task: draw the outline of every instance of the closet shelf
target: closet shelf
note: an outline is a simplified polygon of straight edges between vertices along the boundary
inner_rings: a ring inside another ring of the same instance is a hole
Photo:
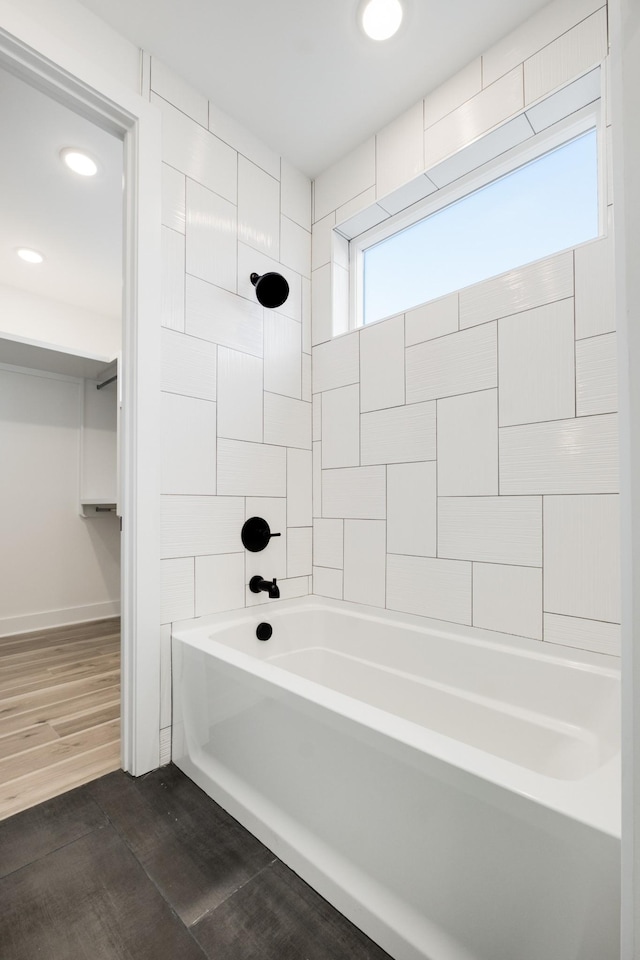
[[[101,379],[105,371],[114,361],[113,357],[102,356],[85,353],[58,345],[21,337],[8,333],[0,332],[0,362],[13,365],[64,375],[95,380]]]

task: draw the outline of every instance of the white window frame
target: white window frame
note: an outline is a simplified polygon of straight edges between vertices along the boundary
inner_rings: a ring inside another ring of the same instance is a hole
[[[524,166],[592,129],[596,129],[598,172],[598,234],[584,243],[592,242],[606,234],[607,188],[604,125],[601,96],[600,98],[484,164],[452,183],[437,190],[424,199],[349,240],[349,330],[364,327],[363,289],[364,285],[364,252],[380,242]],[[381,318],[366,325],[370,326],[387,318]],[[547,255],[551,256],[563,252],[559,250]],[[410,309],[421,306],[415,303]],[[340,233],[340,225],[334,229]]]

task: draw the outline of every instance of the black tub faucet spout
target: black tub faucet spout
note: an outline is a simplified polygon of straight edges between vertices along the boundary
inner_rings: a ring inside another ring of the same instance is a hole
[[[257,593],[263,591],[267,592],[269,597],[273,599],[276,599],[280,597],[280,591],[275,577],[272,581],[265,580],[259,575],[254,575],[249,582],[249,587],[252,592]]]

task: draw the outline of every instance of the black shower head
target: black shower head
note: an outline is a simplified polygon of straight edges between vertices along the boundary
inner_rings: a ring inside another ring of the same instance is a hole
[[[260,304],[269,308],[275,308],[280,306],[285,303],[289,294],[289,286],[287,280],[281,275],[275,272],[268,272],[260,276],[256,273],[250,274],[250,279],[256,290],[256,295]]]

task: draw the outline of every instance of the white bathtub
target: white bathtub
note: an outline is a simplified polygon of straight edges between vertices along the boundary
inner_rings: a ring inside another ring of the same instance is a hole
[[[173,633],[174,762],[326,898],[398,960],[618,960],[620,780],[618,720],[620,675],[612,658],[310,596],[301,600],[269,602],[254,608],[178,624]],[[256,625],[263,620],[273,624],[273,637],[264,643],[256,639]]]

